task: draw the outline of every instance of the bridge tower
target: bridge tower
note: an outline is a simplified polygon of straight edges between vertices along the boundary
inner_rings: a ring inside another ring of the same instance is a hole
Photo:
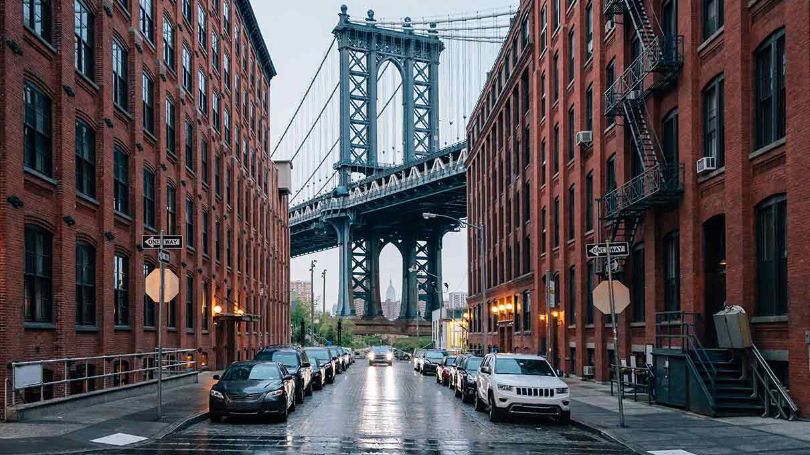
[[[337,40],[340,66],[340,157],[334,168],[339,172],[339,183],[333,194],[334,198],[347,197],[353,176],[370,177],[382,169],[378,160],[377,132],[378,102],[378,72],[386,61],[397,68],[402,78],[403,104],[403,145],[404,165],[439,151],[439,58],[444,46],[435,33],[417,34],[409,25],[410,20],[406,18],[402,32],[377,26],[373,11],[369,10],[363,23],[352,22],[344,4],[340,9],[339,21],[333,32]],[[378,230],[368,223],[357,222],[351,211],[341,211],[322,217],[324,221],[334,228],[337,234],[340,262],[339,315],[344,316],[357,316],[354,304],[362,302],[363,317],[367,319],[383,318],[379,281],[379,254],[387,242],[396,245],[403,257],[403,287],[400,319],[416,319],[418,302],[424,302],[428,318],[434,308],[438,308],[441,297],[441,236],[453,227],[446,227],[437,232],[434,226],[430,231],[418,225],[400,231]]]

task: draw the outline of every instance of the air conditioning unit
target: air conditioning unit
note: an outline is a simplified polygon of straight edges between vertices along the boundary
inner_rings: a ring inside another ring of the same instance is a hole
[[[629,100],[639,100],[643,98],[643,93],[639,90],[631,90],[631,91],[627,93],[626,98]]]
[[[593,139],[593,135],[592,131],[580,131],[576,133],[576,144],[581,146],[588,147],[592,146]]]
[[[704,157],[696,161],[697,173],[700,174],[711,171],[716,170],[717,167],[716,158],[711,156],[707,156],[709,157]]]
[[[595,376],[594,371],[594,366],[583,366],[583,377],[588,378],[592,378]]]
[[[612,19],[610,19],[605,22],[605,32],[606,34],[611,31],[615,28],[615,21]]]

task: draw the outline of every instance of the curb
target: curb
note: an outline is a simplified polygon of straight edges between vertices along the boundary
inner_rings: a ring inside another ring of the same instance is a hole
[[[203,411],[188,417],[178,422],[171,424],[165,429],[156,434],[155,436],[149,439],[149,441],[156,441],[173,434],[179,432],[208,418],[210,412],[206,411]]]
[[[597,427],[576,419],[572,417],[571,424],[588,432],[599,435],[616,443],[638,455],[648,455],[648,453],[635,448],[615,436],[608,431]]]

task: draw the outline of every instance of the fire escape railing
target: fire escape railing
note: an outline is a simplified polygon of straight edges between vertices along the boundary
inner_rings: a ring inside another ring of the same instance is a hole
[[[649,206],[641,204],[657,195],[677,195],[683,191],[683,180],[684,168],[682,164],[674,165],[659,165],[646,170],[637,176],[631,179],[624,184],[609,192],[602,198],[603,206],[603,217],[608,220],[612,220],[637,207],[639,211],[644,210]],[[653,203],[658,201],[649,201]]]

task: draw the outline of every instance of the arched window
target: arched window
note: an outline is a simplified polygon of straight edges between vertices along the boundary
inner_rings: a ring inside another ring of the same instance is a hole
[[[95,271],[96,267],[95,254],[95,248],[87,242],[79,241],[76,245],[76,285],[76,326],[96,326],[96,298]]]

